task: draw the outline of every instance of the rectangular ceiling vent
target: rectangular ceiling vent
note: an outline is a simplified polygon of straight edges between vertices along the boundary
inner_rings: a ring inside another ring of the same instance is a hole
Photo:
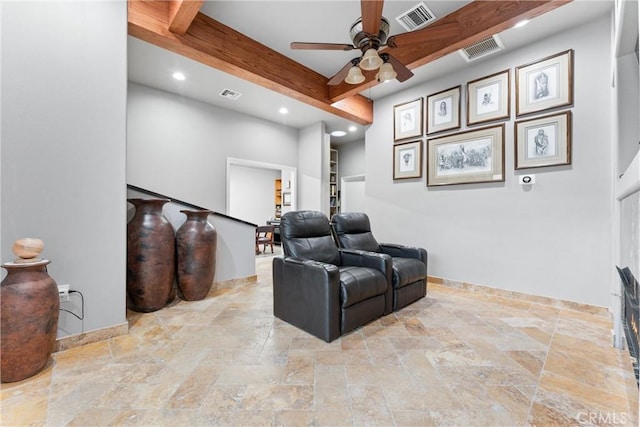
[[[239,92],[228,89],[223,89],[219,94],[221,96],[232,100],[236,100],[242,95]]]
[[[424,2],[421,2],[396,18],[397,22],[401,25],[408,31],[412,31],[425,26],[435,20],[436,18],[432,11],[428,9]]]
[[[465,48],[459,50],[460,55],[468,62],[471,62],[504,49],[504,45],[498,36],[494,35]]]

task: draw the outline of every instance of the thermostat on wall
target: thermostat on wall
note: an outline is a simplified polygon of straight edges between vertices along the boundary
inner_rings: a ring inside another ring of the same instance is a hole
[[[535,175],[533,174],[529,174],[531,175],[520,175],[519,178],[519,183],[522,185],[528,185],[535,184]]]

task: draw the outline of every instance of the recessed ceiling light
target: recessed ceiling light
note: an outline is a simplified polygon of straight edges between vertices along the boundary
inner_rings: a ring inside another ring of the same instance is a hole
[[[528,24],[529,22],[529,20],[524,20],[517,22],[514,26],[514,28],[520,28]]]
[[[279,109],[279,113],[284,115],[287,114],[288,114],[288,109],[284,107],[282,107]]]
[[[344,131],[335,131],[331,132],[331,135],[337,137],[341,137],[346,135],[346,132]]]
[[[352,126],[349,127],[349,131],[351,132],[355,132],[357,129],[357,127],[352,125]]]
[[[174,79],[182,81],[186,79],[186,76],[181,72],[174,72],[172,76]]]

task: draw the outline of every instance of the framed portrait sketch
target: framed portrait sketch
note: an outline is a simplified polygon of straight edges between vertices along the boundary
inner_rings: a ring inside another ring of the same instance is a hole
[[[418,178],[422,178],[422,140],[415,141],[393,145],[393,179],[396,180],[401,179]]]
[[[467,83],[467,125],[469,126],[496,120],[507,119],[510,117],[510,74],[509,70],[505,70],[492,75],[475,80]]]
[[[436,186],[458,184],[504,181],[504,134],[505,124],[502,125],[464,132],[442,137],[427,140],[427,186]]]
[[[421,137],[423,133],[423,98],[416,99],[416,100],[394,106],[394,141],[397,141],[409,138]]]
[[[282,193],[282,197],[283,197],[282,201],[283,206],[290,206],[291,204],[291,193],[287,192],[288,193]]]
[[[461,86],[459,86],[427,96],[427,134],[435,133],[447,130],[458,129],[461,127],[460,120],[460,100]]]
[[[571,164],[571,111],[533,119],[519,121],[515,122],[515,169],[520,169]]]
[[[520,116],[559,107],[573,104],[573,49],[545,58],[534,63],[516,67],[516,116]]]

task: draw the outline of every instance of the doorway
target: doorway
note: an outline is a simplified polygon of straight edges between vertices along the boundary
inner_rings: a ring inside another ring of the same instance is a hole
[[[258,225],[265,225],[267,221],[273,218],[276,214],[274,197],[275,193],[275,179],[281,179],[283,193],[288,193],[287,200],[289,204],[281,207],[283,212],[296,209],[297,201],[297,187],[296,183],[297,169],[293,167],[243,159],[233,158],[227,158],[226,183],[226,214],[233,217]]]
[[[353,175],[355,176],[341,177],[341,212],[366,212],[365,183],[366,179],[365,175]]]

